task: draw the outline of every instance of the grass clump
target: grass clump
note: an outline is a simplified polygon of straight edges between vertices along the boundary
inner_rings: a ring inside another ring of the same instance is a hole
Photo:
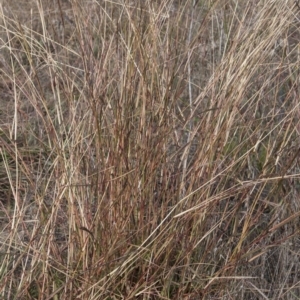
[[[0,111],[1,133],[0,177],[1,215],[0,297],[4,299],[289,299],[299,296],[299,187],[298,146],[299,134],[298,71],[299,7],[291,1],[261,1],[257,4],[232,1],[127,1],[15,1],[0,7],[0,27],[1,59],[0,82],[1,104]]]

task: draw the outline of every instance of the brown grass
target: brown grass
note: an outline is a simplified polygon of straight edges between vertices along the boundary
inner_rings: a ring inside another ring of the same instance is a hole
[[[299,256],[299,137],[300,133],[299,82],[299,27],[300,7],[292,1],[183,1],[179,0],[113,1],[27,1],[15,0],[0,6],[0,146],[0,221],[0,299],[234,299],[300,299]]]

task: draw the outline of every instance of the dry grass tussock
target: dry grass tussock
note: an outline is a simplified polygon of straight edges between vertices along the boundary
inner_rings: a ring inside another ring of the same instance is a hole
[[[299,48],[300,8],[292,1],[224,1],[166,0],[116,1],[10,0],[0,5],[0,146],[0,299],[233,299],[300,299],[300,242],[299,237],[300,219],[299,149],[300,133]]]

